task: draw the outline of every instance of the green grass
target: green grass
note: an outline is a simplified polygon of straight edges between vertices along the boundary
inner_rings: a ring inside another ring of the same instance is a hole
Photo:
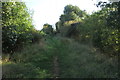
[[[16,77],[25,78],[42,78],[51,77],[50,70],[51,70],[51,66],[52,62],[49,57],[46,53],[44,49],[39,46],[39,44],[35,44],[28,46],[20,52],[14,53],[14,55],[12,55],[12,59],[8,62],[4,62],[3,65],[3,77],[6,78],[18,78]],[[46,65],[47,63],[47,67]],[[12,75],[11,73],[12,71]]]
[[[56,38],[49,39],[48,38],[44,44],[44,47],[37,44],[30,45],[25,48],[20,52],[15,53],[10,61],[6,62],[3,63],[3,77],[6,78],[52,78],[53,76],[53,60],[54,56],[58,56],[59,69],[60,69],[59,73],[59,77],[62,78],[114,78],[118,77],[118,69],[117,64],[118,66],[117,58],[113,57],[111,58],[104,55],[97,51],[94,51],[94,48],[90,47],[91,46],[81,44],[71,39],[54,37]]]
[[[53,46],[47,51],[52,51],[52,53],[57,53],[59,60],[60,76],[60,77],[65,78],[115,78],[119,76],[117,76],[118,72],[118,66],[117,66],[118,64],[117,59],[116,57],[112,57],[112,58],[106,56],[97,51],[94,51],[94,47],[88,46],[90,45],[84,45],[74,41],[74,40],[69,39],[65,38],[61,38],[63,39],[57,39],[55,40],[54,38],[53,43],[52,43],[48,45]]]

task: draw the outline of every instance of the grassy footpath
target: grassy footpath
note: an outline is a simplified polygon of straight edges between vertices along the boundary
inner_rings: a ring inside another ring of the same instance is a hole
[[[55,66],[54,62],[54,58],[56,55],[58,59],[57,61],[59,65],[59,73],[57,73],[57,77],[58,76],[61,78],[116,78],[118,74],[118,68],[117,66],[118,64],[116,56],[111,58],[106,56],[95,50],[96,49],[88,46],[90,45],[83,45],[73,40],[65,38],[52,38],[54,39],[49,39],[41,45],[37,43],[38,44],[35,44],[28,46],[25,48],[20,52],[18,52],[13,55],[11,60],[8,60],[7,57],[9,58],[9,56],[3,55],[3,77],[6,78],[50,78],[55,77],[54,66]]]

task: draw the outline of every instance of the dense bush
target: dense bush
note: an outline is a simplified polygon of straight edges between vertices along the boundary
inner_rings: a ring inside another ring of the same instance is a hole
[[[37,30],[35,32],[34,27],[32,24],[32,20],[31,16],[32,18],[31,12],[29,12],[24,2],[2,2],[2,27],[3,25],[2,30],[2,45],[3,43],[2,49],[3,53],[9,53],[9,54],[11,53],[12,54],[19,49],[25,45],[31,43],[33,40],[33,42],[38,41],[39,36],[40,38],[39,34],[40,35]]]

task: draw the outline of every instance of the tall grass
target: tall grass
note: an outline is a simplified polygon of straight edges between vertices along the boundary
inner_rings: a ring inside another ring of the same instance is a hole
[[[39,44],[35,44],[28,46],[25,48],[20,52],[15,53],[12,57],[11,61],[9,62],[3,63],[3,77],[8,78],[46,78],[50,78],[54,77],[53,74],[54,65],[53,62],[54,56],[56,56],[58,57],[59,71],[59,77],[62,78],[117,78],[118,76],[118,66],[117,58],[111,57],[113,58],[110,58],[104,55],[99,52],[94,50],[94,48],[90,48],[88,45],[84,45],[77,42],[71,39],[58,37],[53,37],[55,38],[49,38],[43,43],[44,47]]]
[[[15,53],[12,55],[12,59],[8,62],[4,62],[3,65],[3,78],[42,78],[51,77],[50,70],[51,72],[50,68],[51,70],[51,61],[49,57],[45,51],[44,48],[40,47],[39,44],[32,44],[34,45],[30,45],[25,48],[20,52]]]
[[[114,78],[118,77],[118,62],[116,57],[114,57],[110,58],[104,55],[97,51],[94,51],[94,48],[90,48],[92,47],[88,45],[84,45],[74,41],[75,40],[64,38],[58,38],[50,40],[53,41],[49,43],[50,47],[49,45],[50,48],[46,49],[49,51],[53,51],[49,53],[53,53],[58,56],[59,60],[58,62],[59,62],[60,73],[59,76],[63,78]]]

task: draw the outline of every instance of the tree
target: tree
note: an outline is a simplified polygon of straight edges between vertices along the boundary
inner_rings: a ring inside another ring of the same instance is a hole
[[[86,16],[86,15],[85,11],[80,10],[79,7],[71,5],[68,5],[64,7],[64,14],[60,16],[60,20],[63,22],[73,20],[81,21],[82,18]]]
[[[53,35],[53,30],[52,25],[51,25],[47,23],[43,25],[43,27],[42,31],[47,35]]]
[[[118,55],[118,51],[119,47],[118,44],[119,46],[118,39],[119,35],[118,30],[120,25],[119,24],[119,20],[120,20],[118,12],[119,8],[120,7],[117,7],[119,3],[112,3],[100,2],[99,5],[101,6],[101,10],[96,12],[84,19],[82,24],[80,26],[82,27],[79,27],[80,36],[81,38],[80,37],[80,42],[84,42],[88,44],[88,43],[92,43],[91,46],[93,43],[94,47],[95,47],[101,51],[101,52],[106,54],[110,56]]]
[[[120,20],[120,11],[119,13],[120,9],[120,2],[116,2],[103,4],[106,2],[100,2],[102,3],[98,5],[101,6],[103,11],[106,12],[107,16],[105,16],[107,24],[106,30],[103,32],[102,31],[103,34],[100,36],[105,39],[101,41],[103,45],[103,48],[102,48],[104,51],[105,53],[106,51],[107,50],[109,49],[113,51],[110,51],[110,55],[113,56],[114,55],[118,55],[119,45],[118,40],[119,34],[118,30],[119,32],[120,22],[119,24]],[[107,34],[104,33],[106,31]]]
[[[32,40],[33,37],[31,33],[28,33],[35,28],[34,27],[32,24],[32,20],[31,16],[32,17],[29,12],[24,2],[2,2],[2,27],[3,25],[2,30],[2,40],[3,48],[2,46],[3,53],[14,53],[19,47],[19,49],[24,45],[33,41]]]
[[[71,29],[70,28],[72,29],[72,25],[71,24],[83,22],[81,21],[87,16],[86,12],[79,9],[79,7],[71,5],[66,5],[64,8],[64,12],[63,10],[64,14],[61,15],[58,22],[56,23],[56,27],[57,31],[61,33],[62,37],[63,36],[67,35],[69,31],[67,31]]]
[[[65,6],[64,10],[64,14],[68,14],[72,12],[73,14],[74,12],[77,16],[81,17],[84,17],[85,16],[85,12],[81,10],[80,9],[78,6],[68,5],[66,6]]]

